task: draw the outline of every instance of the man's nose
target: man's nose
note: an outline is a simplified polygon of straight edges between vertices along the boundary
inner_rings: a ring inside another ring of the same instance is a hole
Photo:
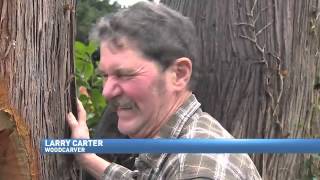
[[[105,83],[104,82],[102,94],[105,98],[109,100],[120,95],[122,90],[121,89],[120,85],[114,78],[110,77],[109,77]]]

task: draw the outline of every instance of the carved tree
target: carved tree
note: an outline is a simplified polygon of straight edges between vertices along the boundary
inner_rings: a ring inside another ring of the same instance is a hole
[[[195,91],[204,109],[212,115],[237,138],[296,138],[313,137],[319,134],[320,114],[315,105],[320,103],[319,91],[314,88],[316,77],[320,75],[319,40],[320,4],[318,0],[227,0],[223,1],[215,0],[163,0],[160,1],[190,17],[195,23],[201,42],[202,57],[198,62],[202,68],[201,82]],[[303,161],[310,157],[308,154],[256,154],[251,155],[264,179],[299,179],[305,175],[303,169]]]
[[[41,0],[37,1],[27,0],[0,0],[0,179],[43,179],[47,180],[54,179],[74,179],[78,178],[78,172],[69,157],[58,155],[46,155],[40,154],[40,139],[45,138],[61,138],[68,137],[67,132],[68,127],[65,122],[65,115],[75,103],[71,92],[75,92],[73,77],[74,68],[73,61],[73,51],[75,16],[75,0]]]

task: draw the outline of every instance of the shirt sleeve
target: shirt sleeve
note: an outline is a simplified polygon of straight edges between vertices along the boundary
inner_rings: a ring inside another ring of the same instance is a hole
[[[132,171],[127,168],[122,166],[115,163],[111,163],[105,170],[103,175],[102,178],[104,180],[116,179],[119,180],[132,180],[136,179],[136,175],[135,171]]]
[[[179,161],[180,161],[178,170],[175,174],[177,179],[185,180],[194,179],[198,180],[203,179],[207,179],[218,180],[222,179],[233,180],[262,180],[259,174],[248,155],[244,154],[239,154],[235,155],[231,154],[186,154],[184,155],[180,155]]]

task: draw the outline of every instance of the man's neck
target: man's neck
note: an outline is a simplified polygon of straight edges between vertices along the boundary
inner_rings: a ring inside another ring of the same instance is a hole
[[[170,104],[172,105],[168,108],[167,113],[165,113],[165,115],[163,119],[163,121],[161,121],[160,125],[157,130],[153,137],[158,137],[159,135],[159,131],[163,125],[167,123],[170,119],[178,110],[181,106],[185,103],[192,93],[189,91],[185,91],[178,94],[175,97],[177,98],[173,98]]]
[[[153,125],[152,129],[149,129],[148,133],[147,133],[143,135],[141,134],[137,134],[133,136],[131,135],[128,136],[131,138],[142,138],[140,137],[147,138],[155,138],[159,137],[159,132],[161,128],[165,124],[169,121],[169,120],[178,110],[186,101],[190,96],[193,93],[189,91],[184,91],[176,94],[175,95],[171,100],[170,98],[170,102],[166,102],[166,104],[163,104],[164,106],[169,105],[163,112],[159,112],[164,116],[162,116],[160,121],[156,121],[159,123]],[[145,130],[144,134],[146,132]]]

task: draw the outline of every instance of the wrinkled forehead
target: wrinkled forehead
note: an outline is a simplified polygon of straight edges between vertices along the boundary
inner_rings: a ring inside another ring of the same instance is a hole
[[[129,45],[126,46],[122,48],[121,49],[112,47],[112,45],[110,46],[108,42],[105,42],[100,44],[100,49],[101,57],[99,65],[99,70],[105,72],[111,71],[118,68],[137,68],[155,66],[160,69],[160,65],[155,61],[151,59],[146,57],[138,50]]]

